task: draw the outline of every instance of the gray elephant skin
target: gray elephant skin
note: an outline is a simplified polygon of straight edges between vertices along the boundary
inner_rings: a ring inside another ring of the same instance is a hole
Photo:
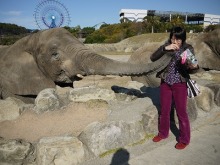
[[[20,99],[27,103],[32,103],[40,91],[46,88],[53,88],[57,85],[64,86],[72,86],[74,80],[76,80],[78,74],[85,75],[97,74],[102,75],[136,75],[149,74],[154,70],[161,67],[163,67],[167,64],[160,61],[156,63],[149,64],[135,64],[127,62],[121,62],[106,58],[96,53],[88,48],[64,28],[55,28],[53,29],[43,30],[25,37],[19,40],[11,46],[0,48],[0,96],[2,100],[8,97],[15,97]],[[168,55],[161,61],[169,61],[169,55]]]

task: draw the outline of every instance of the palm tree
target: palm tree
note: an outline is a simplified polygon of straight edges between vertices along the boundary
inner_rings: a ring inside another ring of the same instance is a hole
[[[180,26],[184,24],[184,18],[183,20],[182,16],[178,15],[173,15],[170,22],[171,22],[172,25],[176,26]]]
[[[147,16],[142,19],[146,22],[147,22],[148,25],[151,26],[151,32],[154,33],[154,26],[160,23],[160,17],[158,16]]]

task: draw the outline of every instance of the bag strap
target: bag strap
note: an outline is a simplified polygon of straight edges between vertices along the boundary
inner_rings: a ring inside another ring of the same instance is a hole
[[[191,79],[186,79],[186,81],[190,88],[194,96],[198,95],[197,94],[194,88],[194,85],[191,83],[193,83]]]

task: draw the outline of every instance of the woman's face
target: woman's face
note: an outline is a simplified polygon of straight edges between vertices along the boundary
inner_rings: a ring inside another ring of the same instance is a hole
[[[182,39],[178,39],[174,36],[172,36],[171,41],[172,44],[174,44],[178,45],[179,49],[182,45]]]

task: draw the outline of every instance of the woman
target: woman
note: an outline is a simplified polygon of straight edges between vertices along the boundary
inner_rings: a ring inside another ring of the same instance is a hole
[[[178,142],[175,146],[176,149],[184,149],[190,142],[190,126],[189,119],[186,108],[187,106],[187,91],[186,78],[189,78],[189,73],[196,71],[199,67],[197,63],[191,63],[189,60],[183,63],[181,55],[188,48],[194,55],[194,50],[192,46],[186,43],[186,32],[183,28],[179,27],[175,27],[171,30],[169,40],[163,45],[158,48],[150,57],[152,61],[156,61],[165,54],[168,53],[173,57],[167,67],[161,71],[157,73],[157,77],[161,78],[160,91],[160,99],[161,109],[159,119],[159,123],[158,127],[159,131],[158,135],[153,138],[153,142],[158,142],[168,137],[169,133],[170,121],[170,114],[172,102],[174,102],[176,111],[178,117],[179,123],[179,130],[180,134],[179,135]]]

